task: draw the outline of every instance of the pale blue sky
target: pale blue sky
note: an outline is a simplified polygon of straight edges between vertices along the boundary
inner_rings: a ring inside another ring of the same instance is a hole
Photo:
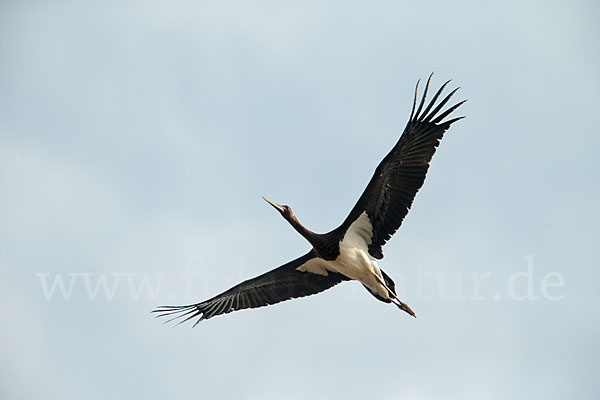
[[[600,272],[598,258],[600,135],[595,122],[600,104],[599,6],[593,1],[418,2],[390,1],[173,1],[169,2],[1,1],[0,10],[0,296],[4,305],[0,344],[0,398],[102,399],[111,398],[365,399],[595,399],[599,396]],[[328,231],[342,221],[366,185],[379,161],[397,140],[408,118],[415,81],[433,71],[435,87],[451,77],[467,102],[459,112],[468,117],[451,128],[434,159],[427,179],[402,227],[385,248],[381,266],[398,282],[403,298],[419,315],[416,320],[373,298],[356,282],[346,283],[317,296],[212,319],[191,330],[188,325],[171,328],[152,318],[148,312],[157,305],[199,301],[305,253],[309,246],[260,197],[291,205],[302,222],[314,231]],[[56,285],[57,278],[65,284],[65,297]],[[105,278],[108,292],[95,284]]]

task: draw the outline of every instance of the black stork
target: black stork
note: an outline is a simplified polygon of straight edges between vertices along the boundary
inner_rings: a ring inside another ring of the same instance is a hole
[[[431,79],[431,74],[417,107],[419,81],[416,86],[410,118],[398,142],[380,163],[362,195],[341,225],[328,233],[320,234],[310,231],[301,224],[288,205],[281,205],[263,198],[272,206],[312,245],[312,249],[306,254],[266,273],[243,282],[216,296],[196,304],[180,306],[162,306],[153,311],[159,317],[170,316],[169,321],[180,319],[180,323],[199,317],[193,327],[203,320],[242,309],[262,307],[295,298],[316,294],[347,280],[359,280],[369,292],[380,301],[393,304],[410,315],[415,316],[411,308],[397,297],[393,280],[379,267],[376,261],[383,258],[382,247],[398,229],[409,210],[416,194],[424,182],[430,161],[446,130],[462,117],[444,120],[465,101],[460,102],[440,112],[459,88],[452,91],[436,104],[444,89],[450,81],[445,82],[425,107],[425,102]]]

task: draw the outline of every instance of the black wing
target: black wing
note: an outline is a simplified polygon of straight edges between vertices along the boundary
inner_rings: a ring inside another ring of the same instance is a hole
[[[445,82],[423,110],[431,78],[431,75],[428,80],[421,100],[415,113],[417,99],[418,83],[416,89],[410,119],[398,142],[382,161],[377,168],[367,187],[345,221],[338,229],[343,232],[365,211],[372,223],[373,233],[369,247],[369,254],[378,259],[383,258],[382,247],[400,226],[410,208],[416,194],[423,184],[432,157],[445,131],[455,122],[463,117],[456,118],[444,121],[444,119],[463,103],[463,101],[440,113],[442,109],[458,89],[452,91],[436,105],[436,102],[449,81]]]
[[[344,276],[334,272],[329,272],[327,276],[296,270],[302,265],[318,257],[311,249],[309,253],[255,278],[247,280],[212,298],[197,304],[178,306],[160,306],[152,313],[158,313],[157,317],[172,317],[166,322],[182,318],[181,323],[196,317],[200,317],[194,326],[203,320],[219,315],[248,308],[257,308],[277,303],[294,298],[302,297],[318,293],[330,288],[344,280],[349,280]]]

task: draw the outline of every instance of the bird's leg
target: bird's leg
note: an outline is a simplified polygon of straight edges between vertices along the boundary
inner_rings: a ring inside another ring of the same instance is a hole
[[[384,286],[387,290],[388,292],[388,296],[390,296],[390,301],[400,309],[404,311],[410,315],[416,318],[416,314],[414,312],[406,303],[399,299],[396,295],[385,283],[380,277],[375,274],[376,277],[380,284]]]
[[[393,299],[391,299],[392,303],[394,304],[400,309],[406,312],[410,315],[416,318],[416,314],[414,312],[407,304],[402,301],[393,293],[391,293]]]

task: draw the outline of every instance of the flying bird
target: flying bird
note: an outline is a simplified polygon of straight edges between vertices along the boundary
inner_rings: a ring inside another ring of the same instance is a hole
[[[168,321],[177,320],[181,323],[199,317],[193,326],[204,320],[234,311],[265,306],[296,298],[312,295],[328,289],[343,281],[358,280],[377,299],[386,303],[391,303],[414,317],[414,311],[396,295],[394,282],[375,262],[383,258],[382,247],[398,229],[409,210],[416,194],[423,184],[433,155],[444,134],[451,125],[464,117],[445,119],[467,100],[461,102],[441,111],[459,88],[452,91],[437,103],[443,91],[450,81],[445,82],[427,105],[425,105],[432,74],[427,82],[422,96],[417,106],[419,80],[416,85],[412,109],[409,120],[398,142],[379,164],[366,188],[347,217],[339,227],[327,233],[321,234],[312,232],[301,224],[289,206],[278,204],[265,198],[263,199],[276,209],[312,246],[311,250],[298,258],[259,276],[245,281],[214,297],[196,304],[180,306],[161,306],[152,311],[159,317],[169,317]]]

